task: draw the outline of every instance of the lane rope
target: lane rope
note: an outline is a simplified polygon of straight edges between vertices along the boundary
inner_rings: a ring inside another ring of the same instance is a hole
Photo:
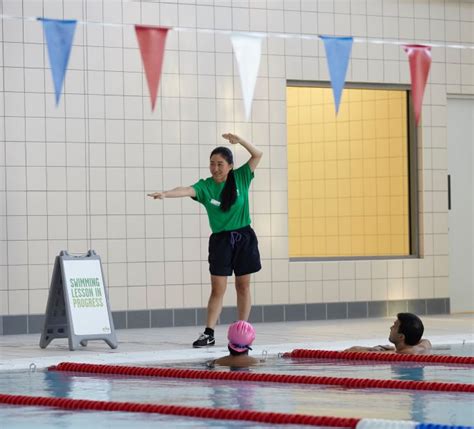
[[[419,362],[443,364],[451,364],[474,365],[474,357],[470,356],[429,355],[414,355],[395,353],[373,352],[339,351],[300,349],[293,349],[295,350],[283,354],[282,357],[298,359],[300,358],[346,360],[363,360],[374,361],[397,362]]]
[[[419,423],[408,421],[385,420],[379,419],[365,419],[329,416],[318,416],[245,410],[182,406],[125,402],[104,401],[63,398],[0,394],[0,404],[49,407],[77,411],[81,410],[131,412],[140,413],[148,413],[208,419],[250,421],[262,423],[285,424],[330,427],[335,427],[355,429],[473,429],[473,426],[456,426],[426,423]]]
[[[14,405],[35,406],[52,407],[70,410],[76,410],[113,411],[150,413],[223,420],[242,420],[262,423],[285,424],[331,427],[355,428],[360,419],[328,416],[317,416],[245,410],[181,406],[125,402],[103,401],[63,398],[0,394],[0,403]]]
[[[474,384],[404,380],[377,379],[339,377],[331,377],[307,375],[274,374],[266,373],[251,373],[231,371],[217,371],[174,368],[144,367],[94,364],[63,362],[55,366],[48,367],[48,371],[61,371],[86,373],[151,377],[176,378],[208,380],[220,380],[274,383],[303,384],[338,386],[349,388],[395,389],[408,390],[452,392],[474,393]]]

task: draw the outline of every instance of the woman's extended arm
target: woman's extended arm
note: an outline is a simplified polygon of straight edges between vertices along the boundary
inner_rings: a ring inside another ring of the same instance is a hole
[[[223,138],[227,139],[230,143],[235,144],[239,143],[242,146],[250,153],[251,157],[248,162],[250,168],[252,172],[256,169],[263,155],[263,152],[250,143],[247,142],[240,137],[234,134],[227,133],[222,135]]]
[[[195,197],[196,195],[195,191],[193,187],[177,187],[167,191],[157,192],[146,194],[150,197],[154,199],[176,198],[183,197]]]

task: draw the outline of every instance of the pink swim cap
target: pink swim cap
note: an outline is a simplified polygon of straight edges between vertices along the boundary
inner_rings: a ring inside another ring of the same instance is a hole
[[[252,344],[255,338],[255,329],[250,323],[240,320],[230,325],[228,331],[228,338],[229,342],[228,346],[232,349],[237,352],[244,352],[252,348],[248,347]]]

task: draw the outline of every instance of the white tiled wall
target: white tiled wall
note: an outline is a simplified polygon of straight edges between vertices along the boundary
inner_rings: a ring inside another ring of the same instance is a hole
[[[287,249],[286,105],[285,100],[286,79],[328,80],[324,48],[320,41],[274,37],[271,33],[351,35],[362,38],[389,39],[415,43],[474,44],[474,5],[471,1],[445,0],[180,0],[156,1],[98,0],[2,0],[1,14],[25,19],[0,19],[0,257],[0,315],[44,313],[54,257],[63,249],[80,254],[93,247],[102,257],[113,310],[205,307],[209,292],[206,242],[210,231],[203,210],[191,200],[153,201],[145,197],[146,192],[190,184],[207,174],[208,155],[225,131],[237,132],[263,149],[265,155],[255,177],[251,195],[253,224],[260,240],[263,270],[253,277],[253,301],[257,304],[307,303],[449,297],[446,189],[446,93],[474,94],[474,50],[435,46],[430,78],[426,89],[420,133],[420,191],[423,259],[288,263]],[[369,43],[365,40],[354,43],[347,81],[409,84],[409,69],[405,54],[398,45]],[[100,24],[78,24],[61,102],[56,108],[41,24],[29,18],[37,16],[77,19]],[[245,122],[239,78],[228,35],[201,30],[267,31],[250,123]],[[187,28],[191,31],[169,31],[159,96],[153,113],[132,24],[137,23]],[[236,304],[232,281],[225,298],[225,305]],[[246,160],[246,152],[237,148],[236,157],[238,165]]]

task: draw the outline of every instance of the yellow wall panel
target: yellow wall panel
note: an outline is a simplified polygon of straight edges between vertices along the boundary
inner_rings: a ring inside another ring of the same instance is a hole
[[[325,198],[326,193],[325,192],[325,181],[323,180],[313,180],[312,185],[312,198],[316,199],[321,198]]]
[[[378,237],[375,235],[371,236],[366,236],[365,239],[364,247],[365,255],[376,255],[379,253],[378,244]]]
[[[362,197],[352,197],[351,200],[351,208],[352,216],[356,217],[357,216],[363,216],[364,214],[364,198]]]
[[[313,202],[313,215],[319,217],[324,217],[326,214],[326,210],[325,208],[326,204],[326,200],[324,199],[314,199]]]
[[[300,168],[300,177],[301,181],[305,181],[312,180],[313,176],[312,175],[312,162],[300,162],[299,166]],[[301,158],[305,160],[309,158]]]
[[[302,218],[301,221],[301,229],[303,236],[304,237],[309,236],[313,236],[313,224],[312,217],[308,218]]]
[[[364,216],[364,237],[366,238],[369,236],[373,235],[377,236],[377,226],[376,217],[374,216]]]
[[[301,213],[301,217],[304,218],[311,218],[312,220],[313,214],[313,200],[311,199],[302,199],[304,200],[300,200]],[[302,223],[304,220],[303,218]]]
[[[351,202],[349,198],[338,198],[338,215],[341,216],[345,216],[350,217],[352,212]]]
[[[375,197],[364,197],[364,216],[373,216],[377,215],[377,198]]]
[[[337,217],[326,217],[326,235],[329,236],[338,236],[339,233],[338,228],[338,222]]]
[[[345,88],[339,112],[336,117],[331,88],[287,87],[288,172],[288,196],[290,257],[318,257],[400,255],[409,255],[408,180],[406,91]]]
[[[350,132],[351,138],[356,139],[361,139],[363,138],[363,134],[362,121],[351,121],[349,125]]]
[[[325,217],[313,217],[313,232],[314,236],[324,236],[326,233]]]
[[[352,222],[350,216],[347,216],[343,217],[339,217],[338,220],[338,227],[339,233],[342,237],[342,235],[346,236],[350,236],[352,232]]]
[[[318,255],[323,256],[327,256],[326,249],[326,240],[325,236],[319,236],[314,238],[313,242],[313,246],[315,254]]]
[[[336,198],[329,198],[331,199],[326,199],[326,216],[333,217],[339,216],[338,215],[338,199]]]
[[[338,185],[338,197],[345,198],[347,198],[351,196],[351,180],[349,179],[340,179],[337,181]]]
[[[303,236],[301,239],[301,250],[302,256],[308,257],[313,255],[314,249],[313,241],[313,237],[311,236]]]
[[[360,178],[364,176],[364,159],[352,159],[350,160],[351,170],[351,177],[354,178]]]
[[[338,137],[337,148],[337,156],[338,160],[349,160],[350,156],[350,147],[351,147],[349,138],[345,139],[340,136]]]
[[[353,235],[351,241],[352,254],[355,255],[365,256],[366,254],[365,253],[364,238],[362,235],[356,236]]]
[[[327,237],[326,240],[326,252],[327,256],[331,256],[338,255],[340,254],[339,247],[338,237]]]
[[[325,166],[324,171],[325,169],[324,177],[325,175],[325,179],[337,179],[338,177],[338,162],[334,160],[328,160],[324,163]]]
[[[328,141],[330,142],[325,142],[323,146],[324,148],[324,157],[325,161],[332,160],[337,160],[337,146],[335,142],[333,141]]]
[[[376,139],[376,156],[382,158],[389,157],[390,155],[390,141],[387,139]]]
[[[326,198],[328,199],[332,197],[337,197],[338,181],[334,179],[328,179],[326,180],[325,181],[325,186]]]
[[[349,235],[342,235],[340,236],[339,237],[339,253],[337,253],[341,256],[351,256],[352,254],[351,236]]]
[[[342,159],[344,160],[337,161],[337,178],[341,179],[345,179],[350,178],[350,161],[347,159]]]

